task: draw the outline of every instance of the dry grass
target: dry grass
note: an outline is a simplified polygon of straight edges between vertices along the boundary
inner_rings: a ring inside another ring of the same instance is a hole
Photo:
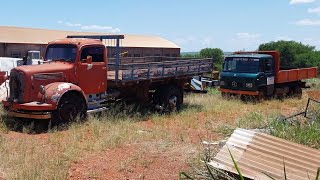
[[[266,101],[259,104],[249,103],[245,103],[238,99],[228,100],[223,100],[217,90],[211,89],[208,94],[188,94],[185,99],[185,105],[183,109],[180,113],[168,115],[160,115],[152,113],[138,111],[134,108],[127,107],[125,111],[117,109],[105,114],[99,118],[90,116],[88,122],[72,124],[67,130],[61,131],[53,130],[49,133],[37,135],[30,135],[23,133],[10,132],[1,118],[0,123],[0,178],[11,179],[64,179],[68,178],[68,174],[71,163],[94,153],[123,146],[125,144],[135,144],[153,142],[165,142],[171,146],[186,144],[188,146],[193,146],[198,147],[201,139],[211,141],[217,141],[230,132],[222,132],[228,128],[231,130],[237,126],[248,128],[258,128],[264,125],[266,119],[282,114],[287,115],[300,110],[304,108],[307,97],[305,94],[302,99],[288,99],[283,101],[275,100]],[[139,161],[141,154],[127,161],[121,162],[125,165],[128,163],[137,163],[147,168],[153,159],[147,160]],[[98,176],[100,175],[93,171],[91,176]],[[170,148],[165,145],[158,148]],[[126,170],[120,167],[119,169]]]

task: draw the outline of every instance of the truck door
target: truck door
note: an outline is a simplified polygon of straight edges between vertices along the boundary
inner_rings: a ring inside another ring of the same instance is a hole
[[[103,46],[86,46],[81,49],[80,55],[80,59],[78,71],[78,84],[86,94],[95,94],[100,93],[106,91],[106,82],[107,80],[106,75],[107,75],[105,58],[105,47]],[[87,59],[88,55],[92,57],[92,63],[88,62],[87,63]]]
[[[272,95],[274,91],[274,84],[275,80],[274,69],[274,62],[273,58],[267,58],[266,60],[265,58],[264,65],[264,71],[266,78],[267,91],[267,95]]]

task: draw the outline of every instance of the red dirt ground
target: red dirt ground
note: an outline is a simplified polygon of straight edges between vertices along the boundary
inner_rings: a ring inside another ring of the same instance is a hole
[[[98,154],[87,157],[73,163],[69,171],[69,179],[178,179],[179,172],[182,170],[187,170],[189,167],[186,161],[192,154],[193,156],[196,151],[191,147],[176,146],[163,149],[156,146],[161,146],[161,143],[154,142],[156,143],[140,145],[142,144],[128,145],[114,149],[105,151]]]
[[[161,125],[170,135],[172,139],[169,142],[155,141],[140,142],[135,144],[129,144],[104,151],[91,154],[85,154],[81,157],[73,161],[69,169],[68,178],[71,179],[178,179],[179,173],[181,171],[187,171],[191,169],[187,162],[198,156],[201,140],[209,140],[214,141],[222,139],[223,136],[213,131],[208,131],[205,127],[208,117],[205,113],[199,112],[198,118],[194,121],[204,125],[194,129],[190,127],[181,126],[172,121],[167,121]],[[48,138],[48,134],[31,135],[13,132],[3,135],[12,140],[16,140],[22,138],[34,138],[46,144]],[[143,121],[137,122],[139,127],[147,133],[155,128],[159,128],[159,125],[154,123],[152,120]],[[232,123],[236,118],[227,119],[221,118],[214,124],[209,124],[212,126],[216,126],[218,122]],[[293,108],[286,107],[281,110],[288,114],[295,112]],[[180,133],[186,134],[184,135],[185,140],[181,140]]]
[[[178,179],[179,173],[181,171],[186,171],[190,170],[188,163],[188,161],[197,156],[200,141],[210,136],[210,139],[215,140],[221,139],[221,136],[215,133],[209,133],[205,130],[197,130],[189,128],[183,129],[177,125],[175,125],[169,121],[165,126],[168,131],[172,134],[172,141],[168,142],[162,142],[156,141],[150,142],[144,142],[136,144],[130,144],[110,150],[109,150],[82,158],[72,164],[69,170],[69,179],[151,179]],[[137,122],[146,132],[151,131],[156,125],[150,120]],[[182,133],[186,134],[187,138],[186,142],[182,142],[178,134]]]

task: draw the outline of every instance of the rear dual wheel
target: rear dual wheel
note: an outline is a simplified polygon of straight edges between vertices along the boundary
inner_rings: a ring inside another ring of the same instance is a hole
[[[170,86],[168,87],[161,87],[157,89],[154,95],[154,97],[153,99],[155,104],[159,106],[157,110],[161,113],[170,113],[172,112],[181,110],[182,105],[183,101],[183,91],[179,88],[176,86]]]
[[[293,96],[299,98],[299,99],[302,98],[302,88],[300,86],[296,86],[295,88],[294,86],[293,92]]]

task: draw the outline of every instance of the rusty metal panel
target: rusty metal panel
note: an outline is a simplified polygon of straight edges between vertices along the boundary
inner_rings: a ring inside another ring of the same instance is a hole
[[[285,163],[286,172],[288,179],[294,179],[298,180],[309,179],[315,179],[316,173],[319,166],[320,168],[320,151],[295,143],[272,136],[263,133],[241,129],[236,129],[225,145],[213,159],[209,164],[214,167],[228,171],[237,174],[237,173],[228,150],[230,150],[241,172],[245,177],[253,179],[271,179],[264,174],[267,174],[276,179],[284,179],[284,165]]]

